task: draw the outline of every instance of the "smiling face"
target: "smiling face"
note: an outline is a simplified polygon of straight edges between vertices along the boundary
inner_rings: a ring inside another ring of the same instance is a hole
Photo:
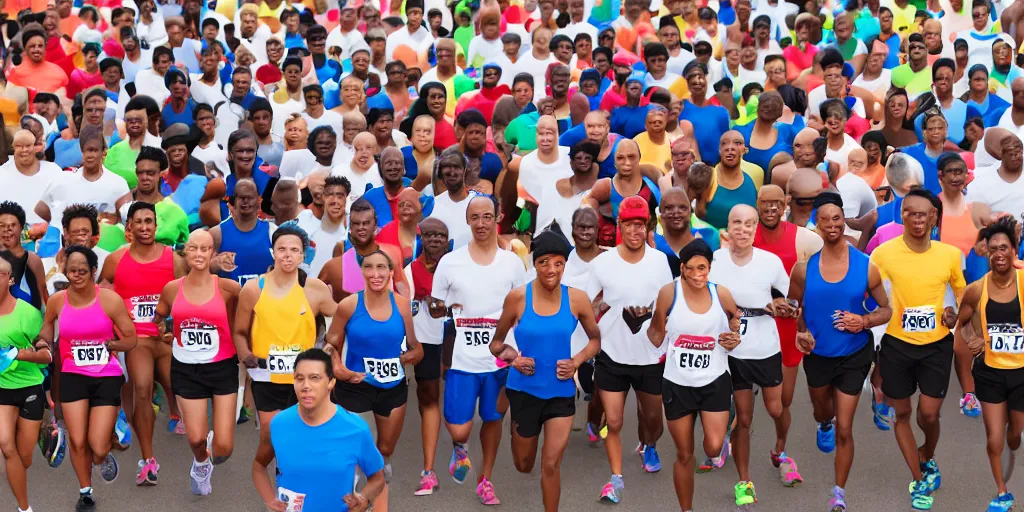
[[[391,263],[387,256],[380,252],[375,252],[363,258],[361,269],[364,280],[366,284],[366,288],[374,292],[381,293],[387,288],[392,276],[392,272]]]
[[[697,255],[692,257],[684,263],[681,264],[682,275],[686,283],[694,290],[700,290],[707,287],[711,264],[704,256]]]

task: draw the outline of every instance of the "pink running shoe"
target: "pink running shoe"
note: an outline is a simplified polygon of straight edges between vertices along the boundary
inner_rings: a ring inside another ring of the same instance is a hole
[[[421,479],[419,488],[413,493],[417,496],[425,496],[430,495],[435,491],[439,489],[439,482],[435,472],[431,470],[432,471],[425,471],[421,473]]]
[[[493,484],[485,477],[482,477],[477,487],[476,492],[480,500],[483,505],[500,505],[500,500],[496,497]]]
[[[779,468],[780,479],[783,485],[787,487],[793,487],[802,482],[802,478],[798,471],[797,464],[784,451],[775,455],[774,451],[771,455],[773,465]],[[778,462],[776,465],[776,459]]]
[[[151,458],[147,460],[140,460],[138,464],[137,481],[137,486],[153,486],[158,484],[158,474],[160,467],[155,458]]]

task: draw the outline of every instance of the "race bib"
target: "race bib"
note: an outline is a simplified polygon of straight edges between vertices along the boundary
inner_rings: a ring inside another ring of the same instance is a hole
[[[130,298],[131,307],[131,311],[134,323],[152,323],[155,316],[155,309],[159,299],[159,295],[143,295]]]
[[[989,324],[988,331],[990,337],[991,349],[994,352],[1012,354],[1020,354],[1024,353],[1024,330],[1020,324]]]
[[[700,336],[680,335],[673,343],[671,347],[672,361],[681,370],[704,370],[709,368],[711,364],[711,359],[717,342],[714,338],[706,336]]]
[[[745,335],[746,335],[747,331],[748,323],[748,318],[744,317],[740,319],[740,328],[739,333],[741,337]]]
[[[250,280],[258,278],[260,276],[257,274],[249,274],[247,275],[238,275],[237,279],[240,285],[243,286]]]
[[[216,327],[203,324],[194,323],[187,327],[183,321],[180,332],[179,346],[187,351],[194,352],[214,352],[219,350],[219,332]]]
[[[935,306],[930,306],[909,307],[905,308],[902,317],[902,328],[904,332],[911,333],[921,333],[934,331],[937,328]]]
[[[363,358],[365,373],[375,381],[382,384],[389,384],[400,380],[405,377],[404,369],[399,358],[380,359],[370,358]]]
[[[108,365],[110,353],[105,344],[105,340],[72,340],[70,343],[70,351],[74,364],[79,367],[100,366]]]
[[[302,512],[304,505],[304,500],[306,495],[301,493],[297,493],[279,486],[278,491],[278,500],[286,504],[286,512]]]
[[[417,316],[422,306],[423,301],[415,300],[411,301],[410,300],[411,314],[413,317]]]
[[[474,317],[457,316],[453,319],[455,332],[452,368],[472,373],[494,371],[498,368],[495,363],[495,358],[490,352],[490,344],[494,336],[500,311],[493,314]]]
[[[292,375],[294,372],[294,365],[296,357],[301,351],[301,347],[297,346],[285,347],[281,346],[271,345],[267,359],[268,369],[272,375]]]

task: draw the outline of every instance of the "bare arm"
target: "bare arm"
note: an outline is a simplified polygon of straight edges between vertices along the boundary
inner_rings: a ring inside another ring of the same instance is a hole
[[[525,304],[525,287],[520,287],[509,292],[505,299],[502,310],[502,314],[498,322],[495,334],[490,343],[489,348],[494,356],[510,364],[519,357],[519,352],[515,348],[504,343],[509,331],[519,319]]]
[[[103,289],[98,289],[98,296],[101,301],[103,309],[113,322],[120,335],[119,340],[113,340],[108,344],[108,348],[113,351],[127,352],[133,349],[137,344],[137,338],[135,326],[123,300],[114,291]]]
[[[50,222],[52,218],[50,209],[48,205],[43,201],[39,201],[35,207],[34,212],[41,218],[48,223]]]
[[[276,457],[273,447],[271,443],[261,443],[253,462],[252,467],[252,478],[254,486],[267,508],[276,512],[284,512],[286,509],[286,505],[277,499],[277,494],[275,488],[272,484],[269,474],[269,465]]]
[[[123,255],[127,248],[123,248],[116,251],[104,260],[104,264],[100,274],[100,283],[105,283],[111,285],[114,283],[115,271]]]
[[[326,334],[325,339],[331,356],[334,376],[339,380],[355,384],[361,382],[365,377],[365,373],[357,373],[350,370],[346,367],[341,356],[345,340],[345,331],[348,321],[354,313],[358,300],[358,295],[352,295],[342,300],[337,306],[331,326]]]
[[[651,323],[647,331],[647,335],[650,342],[656,347],[661,347],[665,340],[667,318],[675,293],[675,281],[663,286],[659,292],[656,302],[655,308]]]
[[[161,335],[165,334],[165,321],[171,314],[172,307],[179,289],[181,285],[179,280],[168,282],[163,289],[155,311],[153,323],[156,324]]]
[[[27,264],[34,274],[36,276],[41,277],[46,275],[41,259],[34,253],[30,252]],[[45,278],[36,279],[37,289],[41,302],[45,304],[49,296]]]
[[[416,337],[409,300],[401,297],[396,297],[395,302],[403,319],[406,335],[406,344],[408,349],[400,358],[402,365],[417,365],[422,359],[424,354],[423,349]]]
[[[247,368],[255,368],[258,364],[257,359],[252,352],[250,341],[250,334],[255,305],[259,298],[260,292],[257,280],[251,280],[240,290],[232,334],[233,339],[239,359]]]
[[[804,298],[804,291],[806,276],[806,262],[799,262],[793,267],[790,279],[790,286],[787,297],[795,300],[802,305]],[[798,320],[798,330],[805,333],[807,330],[802,307]]]

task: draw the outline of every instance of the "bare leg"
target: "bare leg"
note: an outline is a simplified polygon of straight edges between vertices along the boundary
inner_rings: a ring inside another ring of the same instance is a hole
[[[990,403],[982,401],[982,411],[986,434],[986,450],[992,474],[997,487],[997,494],[1001,494],[1007,491],[1002,468],[1001,457],[1007,435],[1008,408],[1006,402],[998,403]]]
[[[912,406],[910,398],[895,399],[889,398],[889,402],[895,410],[896,417],[895,430],[895,435],[899,448],[902,453],[915,481],[921,480],[922,474],[920,469],[918,449],[914,433],[910,424],[910,420],[912,412]]]
[[[153,457],[153,440],[155,417],[151,404],[154,390],[154,378],[155,356],[150,345],[156,343],[152,339],[140,338],[136,347],[125,354],[130,376],[130,383],[133,387],[134,401],[134,413],[132,419],[134,428],[143,460],[147,460]]]
[[[919,398],[917,413],[917,419],[918,425],[925,435],[925,441],[920,451],[922,457],[921,462],[925,462],[934,458],[935,449],[939,440],[940,432],[939,412],[944,399],[929,397],[922,394]]]
[[[957,378],[964,393],[973,393],[975,390],[974,380],[971,371],[972,364],[974,359],[963,337],[961,330],[959,329],[954,332],[954,368]]]
[[[695,414],[690,414],[668,422],[668,430],[676,446],[677,453],[673,466],[673,483],[681,510],[687,511],[692,509],[694,472],[694,428]]]
[[[744,482],[749,480],[750,438],[750,430],[753,414],[753,394],[751,389],[738,389],[733,391],[736,413],[736,424],[731,435],[732,452],[738,473],[739,481]]]
[[[12,492],[20,509],[25,510],[29,507],[28,499],[26,467],[19,452],[17,434],[19,419],[19,408],[15,406],[0,406],[0,450],[4,455],[7,479]],[[37,433],[39,423],[35,421]],[[27,455],[31,458],[31,450]]]
[[[441,413],[439,403],[439,379],[429,381],[417,381],[416,390],[418,407],[421,417],[421,430],[424,466],[424,471],[432,471],[433,469],[441,422]]]
[[[73,402],[66,402],[62,404],[65,418],[67,432],[69,440],[69,450],[72,464],[79,482],[80,488],[91,487],[92,463],[93,459],[87,436],[89,428],[89,406],[87,398]]]
[[[386,417],[375,415],[375,423],[377,430],[377,447],[384,458],[386,464],[389,464],[402,431],[407,405],[403,405],[392,410],[390,415]],[[374,510],[382,512],[388,512],[389,496],[389,484],[386,483],[384,489],[373,503]]]
[[[551,419],[544,423],[544,441],[541,452],[542,471],[541,484],[545,512],[558,512],[559,507],[561,483],[560,478],[560,467],[570,436],[573,418],[571,416]]]
[[[793,399],[797,377],[799,372],[799,366],[789,367],[783,366],[783,383],[781,389],[781,415],[775,420],[776,432],[775,452],[779,453],[785,451],[788,434],[792,420],[790,409]],[[767,400],[767,393],[764,398]]]
[[[606,421],[608,429],[605,445],[611,473],[617,475],[622,475],[622,448],[621,433],[623,422],[623,412],[626,396],[626,392],[611,392],[603,389],[599,395],[604,406]]]
[[[854,443],[852,434],[853,428],[853,421],[859,400],[859,395],[848,395],[836,389],[834,398],[836,422],[835,426],[836,432],[836,449],[835,464],[836,485],[841,488],[845,487],[852,465],[854,454]]]

